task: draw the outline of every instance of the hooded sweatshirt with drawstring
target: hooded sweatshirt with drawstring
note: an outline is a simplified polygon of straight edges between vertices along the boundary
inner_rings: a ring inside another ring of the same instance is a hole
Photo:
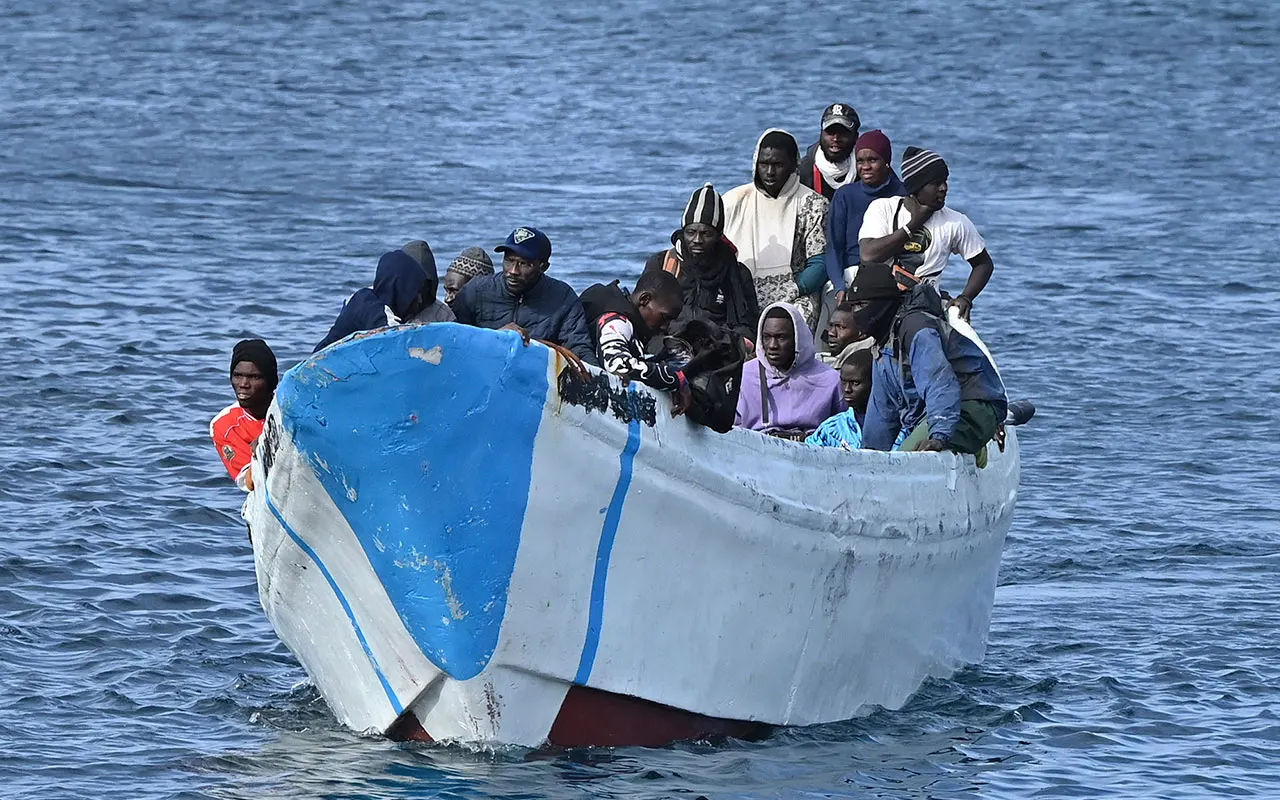
[[[419,262],[401,249],[384,254],[379,260],[372,288],[361,288],[348,299],[328,333],[316,346],[313,353],[353,333],[401,324],[407,316],[417,311],[424,288],[428,281],[428,275]]]
[[[751,182],[728,191],[723,197],[726,219],[724,234],[738,250],[739,259],[752,274],[759,304],[763,306],[777,302],[793,303],[800,308],[805,319],[805,327],[812,331],[818,317],[817,295],[826,283],[825,257],[828,202],[822,195],[802,185],[795,174],[788,177],[777,197],[772,197],[758,184],[757,165],[761,145],[766,137],[774,133],[783,134],[795,143],[794,136],[780,129],[769,129],[758,139],[753,159]]]
[[[787,303],[773,303],[761,316],[756,340],[761,342],[764,323],[771,308],[781,308],[789,314],[796,331],[795,358],[788,370],[779,370],[770,363],[760,347],[757,356],[744,365],[735,422],[736,426],[764,432],[787,430],[813,431],[829,417],[846,410],[838,371],[817,361],[811,336],[804,336],[805,322],[799,308]]]

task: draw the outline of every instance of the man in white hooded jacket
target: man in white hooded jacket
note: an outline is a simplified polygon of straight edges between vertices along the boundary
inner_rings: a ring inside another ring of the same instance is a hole
[[[783,130],[769,129],[760,138],[755,152],[752,181],[731,190],[724,195],[725,219],[724,235],[737,247],[739,259],[752,274],[760,307],[777,302],[793,303],[802,311],[811,336],[817,321],[819,306],[818,296],[827,280],[824,261],[828,201],[818,193],[802,185],[796,172],[799,150],[795,137]]]

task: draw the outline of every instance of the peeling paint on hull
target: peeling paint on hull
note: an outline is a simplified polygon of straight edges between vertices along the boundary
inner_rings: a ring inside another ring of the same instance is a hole
[[[983,656],[1000,555],[1015,504],[1019,470],[1016,434],[982,471],[965,455],[824,451],[739,430],[721,436],[668,415],[668,400],[606,378],[592,378],[583,404],[564,397],[564,365],[553,352],[507,333],[444,325],[397,329],[338,344],[286,374],[254,464],[262,479],[248,501],[262,605],[342,723],[399,738],[515,745],[659,744],[674,738],[753,734],[777,725],[807,725],[851,718],[871,706],[898,707],[928,676],[942,676]],[[440,352],[438,364],[415,354]]]

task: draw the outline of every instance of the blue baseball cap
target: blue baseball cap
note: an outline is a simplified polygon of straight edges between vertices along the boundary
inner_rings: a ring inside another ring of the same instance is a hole
[[[527,260],[536,262],[549,260],[552,252],[551,242],[547,236],[536,228],[526,226],[522,226],[515,229],[507,238],[504,244],[495,248],[495,252],[499,253],[510,252]]]

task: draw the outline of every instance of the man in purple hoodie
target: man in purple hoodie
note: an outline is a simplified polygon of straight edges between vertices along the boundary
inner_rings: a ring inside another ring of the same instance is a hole
[[[817,360],[811,335],[802,312],[794,305],[779,302],[769,306],[761,317],[757,340],[759,344],[757,356],[744,364],[735,425],[788,439],[802,440],[829,417],[846,409],[839,373]]]

